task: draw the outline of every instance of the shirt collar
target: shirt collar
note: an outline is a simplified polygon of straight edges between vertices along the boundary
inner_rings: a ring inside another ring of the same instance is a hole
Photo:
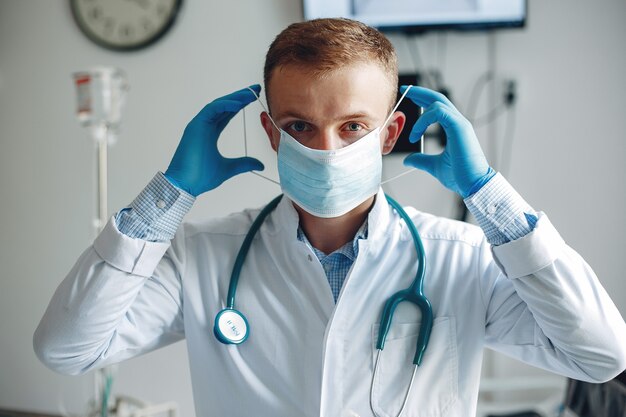
[[[321,261],[327,257],[336,254],[341,254],[347,257],[350,261],[354,261],[358,255],[358,241],[362,239],[367,239],[368,231],[368,221],[366,217],[365,221],[361,226],[356,233],[352,241],[348,242],[338,249],[328,255],[312,246],[301,227],[298,225],[297,234],[298,240],[304,243],[313,250],[319,260]]]
[[[275,211],[266,222],[267,231],[272,234],[281,233],[285,241],[302,240],[297,238],[299,226],[299,218],[291,200],[287,196],[283,196],[282,200]],[[363,243],[374,243],[379,241],[389,232],[388,223],[390,220],[392,210],[387,202],[382,188],[380,188],[374,204],[367,217],[366,226],[364,230]],[[357,243],[353,240],[353,246]]]

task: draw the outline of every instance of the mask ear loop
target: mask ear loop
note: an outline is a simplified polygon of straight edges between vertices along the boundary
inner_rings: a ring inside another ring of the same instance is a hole
[[[385,121],[381,126],[381,130],[384,128],[391,118],[409,91],[413,86],[414,85],[409,85],[396,104],[388,116]]]
[[[253,94],[254,95],[261,106],[268,115],[269,119],[279,132],[281,131],[281,130],[274,121],[270,114],[269,110],[268,109],[264,104],[257,93],[251,88],[249,86],[248,88]]]
[[[389,121],[409,91],[414,85],[409,85],[398,101],[393,109],[381,127],[381,131]],[[410,168],[410,169],[397,175],[383,181],[381,181],[381,185],[383,185],[412,172],[417,170],[417,168]],[[424,137],[422,136],[420,140],[420,146],[422,154],[424,151]],[[421,107],[420,112],[421,114]]]
[[[244,144],[245,156],[248,157],[247,134],[247,129],[245,108],[244,106],[243,110]],[[280,131],[280,130],[271,117],[266,107],[263,103],[260,98],[254,90],[249,87],[248,88],[253,94],[266,112],[267,112],[270,119],[276,128]],[[279,182],[272,179],[255,171],[248,171],[255,175],[273,183],[280,186]]]

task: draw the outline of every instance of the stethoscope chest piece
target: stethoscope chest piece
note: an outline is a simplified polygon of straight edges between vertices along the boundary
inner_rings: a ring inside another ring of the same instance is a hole
[[[240,344],[248,338],[249,332],[249,328],[247,320],[241,312],[232,308],[227,308],[220,311],[215,318],[214,331],[215,336],[221,343],[228,344]]]

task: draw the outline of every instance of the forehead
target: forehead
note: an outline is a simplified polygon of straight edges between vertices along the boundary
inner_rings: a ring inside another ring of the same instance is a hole
[[[390,100],[394,91],[389,78],[381,67],[375,64],[367,63],[358,63],[320,74],[304,67],[291,65],[278,67],[274,70],[270,79],[268,89],[268,98],[271,110],[273,116],[279,118],[284,114],[293,112],[309,115],[313,118],[324,119],[333,118],[343,114],[365,113],[377,118],[385,118],[389,109]]]

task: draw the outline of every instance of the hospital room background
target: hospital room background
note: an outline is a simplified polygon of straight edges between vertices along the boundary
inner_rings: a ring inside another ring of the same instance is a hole
[[[117,52],[97,46],[78,29],[67,0],[0,0],[0,267],[0,410],[19,410],[58,415],[83,415],[97,383],[94,373],[76,377],[57,375],[39,362],[32,349],[32,335],[57,285],[95,236],[96,165],[94,141],[76,118],[76,90],[72,74],[99,66],[120,68],[126,73],[129,85],[119,134],[108,150],[108,214],[126,206],[158,170],[165,170],[188,121],[210,100],[262,80],[263,57],[273,37],[290,23],[304,19],[301,0],[254,0],[220,1],[184,0],[173,27],[156,43],[134,52]],[[626,192],[626,2],[622,0],[529,0],[525,27],[483,31],[442,30],[411,34],[389,33],[397,49],[401,74],[421,74],[421,84],[433,88],[445,88],[461,111],[475,121],[475,128],[489,160],[535,208],[546,212],[565,238],[592,266],[622,313],[626,315],[626,218],[625,214]],[[112,391],[155,404],[175,402],[180,416],[193,417],[194,412],[185,344],[181,342],[117,366]],[[567,381],[487,351],[484,365],[481,401],[541,403],[550,392],[563,399]],[[196,220],[263,205],[280,192],[278,186],[246,173],[198,199],[187,219]],[[458,200],[427,174],[415,171],[390,183],[385,190],[404,204],[442,216],[459,217]],[[265,162],[268,176],[277,178],[273,156],[257,118],[262,108],[254,103],[232,120],[220,140],[220,148],[227,156],[243,155],[245,126],[248,153]],[[401,173],[403,153],[385,157],[384,178]],[[436,130],[426,141],[426,152],[438,152]]]

